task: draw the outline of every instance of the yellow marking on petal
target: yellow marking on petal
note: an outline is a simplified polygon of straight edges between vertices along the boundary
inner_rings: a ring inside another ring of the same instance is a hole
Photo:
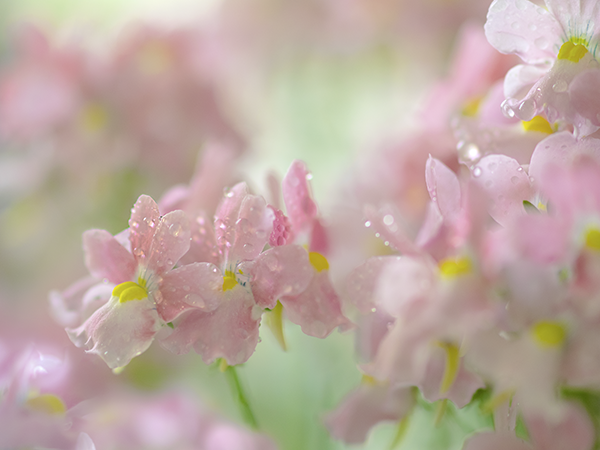
[[[588,52],[586,47],[587,43],[578,38],[574,38],[566,42],[562,45],[559,51],[557,58],[559,60],[568,60],[575,63],[579,62]],[[574,40],[585,43],[577,43],[573,42]]]
[[[408,413],[399,421],[396,434],[390,446],[390,450],[396,449],[403,441],[405,436],[409,425],[410,413]]]
[[[369,375],[363,374],[362,376],[361,383],[364,385],[371,386],[375,386],[379,384],[375,378]]]
[[[220,371],[220,372],[224,373],[227,369],[229,366],[226,359],[225,358],[221,358],[220,357],[218,366]]]
[[[600,251],[600,230],[597,228],[591,228],[586,232],[585,239],[585,246],[592,250],[596,251]]]
[[[283,330],[283,307],[279,300],[273,310],[265,312],[264,316],[265,322],[268,327],[278,342],[283,351],[287,351],[287,347]]]
[[[467,117],[474,117],[478,114],[482,99],[481,97],[475,97],[467,102],[464,106],[462,110],[462,114]]]
[[[119,367],[112,369],[112,371],[114,375],[118,375],[124,372],[126,366],[122,366],[120,367]]]
[[[84,107],[80,114],[80,122],[81,126],[84,130],[92,133],[97,132],[103,129],[107,126],[109,118],[108,112],[103,106],[98,103],[91,103]]]
[[[564,342],[567,335],[567,331],[564,325],[555,321],[541,321],[532,326],[531,332],[534,340],[541,348],[555,348],[561,346]]]
[[[41,394],[30,398],[26,401],[26,405],[30,408],[36,411],[52,415],[60,415],[65,413],[67,409],[64,403],[58,396],[51,394]]]
[[[222,286],[223,291],[226,291],[234,288],[237,284],[237,279],[236,281],[235,275],[232,271],[226,270],[225,275],[223,278],[223,288]]]
[[[137,283],[131,281],[125,282],[118,285],[112,290],[112,295],[119,298],[119,303],[124,303],[133,300],[141,300],[148,297],[148,294],[146,289]],[[145,286],[145,280],[144,283]]]
[[[326,258],[321,254],[317,252],[309,252],[309,260],[312,266],[314,267],[316,271],[320,272],[324,270],[328,270],[329,268],[329,264]]]
[[[485,414],[489,414],[493,412],[501,405],[507,401],[511,400],[514,394],[514,390],[506,390],[493,397],[482,406],[482,410]]]
[[[435,415],[434,424],[435,427],[439,427],[443,418],[445,415],[447,408],[447,399],[443,399],[437,403],[436,411]]]
[[[142,288],[147,289],[147,282],[144,278],[140,277],[138,277],[137,284],[142,287]]]
[[[442,260],[439,264],[439,268],[440,272],[443,277],[452,278],[471,273],[472,267],[471,260],[467,257],[463,257],[459,258],[449,258]]]
[[[544,117],[537,115],[532,120],[528,121],[522,121],[522,125],[525,131],[535,131],[544,133],[548,134],[552,134],[554,131],[552,127],[548,121]]]
[[[457,376],[460,365],[460,358],[458,346],[445,342],[440,342],[439,344],[441,348],[445,350],[446,356],[446,363],[442,380],[440,387],[440,394],[446,394],[452,386]]]
[[[540,201],[539,203],[538,201],[537,207],[539,211],[547,212],[547,208],[545,204]]]

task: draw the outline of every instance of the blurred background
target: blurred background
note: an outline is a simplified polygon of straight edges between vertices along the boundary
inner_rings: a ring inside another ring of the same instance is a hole
[[[481,30],[489,4],[488,0],[93,0],[4,0],[0,5],[0,340],[14,349],[34,343],[57,357],[66,358],[78,365],[77,400],[123,390],[150,397],[177,389],[220,416],[242,423],[222,373],[204,365],[196,354],[175,357],[155,345],[116,376],[101,361],[74,347],[50,315],[48,292],[64,289],[86,274],[80,236],[88,228],[102,228],[115,234],[126,228],[132,205],[141,193],[157,199],[173,185],[188,184],[205,148],[216,143],[234,154],[233,180],[247,180],[256,193],[268,195],[267,174],[282,178],[293,159],[303,159],[311,171],[314,196],[324,217],[335,222],[335,212],[348,206],[348,186],[361,177],[360,167],[376,159],[386,165],[382,149],[395,148],[416,132],[425,133],[439,126],[433,87],[449,76],[457,39],[466,25]],[[307,337],[294,324],[285,323],[289,349],[284,354],[273,337],[263,328],[256,354],[239,370],[262,429],[284,450],[319,449],[387,449],[397,425],[378,425],[364,445],[348,446],[331,439],[320,418],[360,381],[353,334],[334,333],[324,340]],[[433,434],[422,432],[431,428],[432,418],[422,411],[415,415],[401,448],[461,448],[462,437],[474,427],[465,414],[462,426],[443,422]],[[452,154],[458,141],[450,134],[445,145]],[[424,144],[420,157],[424,162],[429,152]]]

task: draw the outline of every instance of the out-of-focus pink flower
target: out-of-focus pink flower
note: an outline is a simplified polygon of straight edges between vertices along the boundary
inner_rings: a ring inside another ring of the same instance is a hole
[[[142,397],[128,393],[109,396],[92,401],[93,409],[85,418],[85,429],[98,448],[111,448],[117,446],[140,450],[149,448],[181,450],[195,448],[210,450],[273,450],[277,448],[273,441],[266,436],[251,431],[222,419],[202,408],[191,399],[189,393],[171,392],[158,395]]]

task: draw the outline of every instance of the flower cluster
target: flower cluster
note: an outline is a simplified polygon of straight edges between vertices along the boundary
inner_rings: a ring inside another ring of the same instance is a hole
[[[355,342],[356,389],[322,408],[321,424],[334,439],[360,446],[381,422],[398,423],[392,448],[410,437],[412,418],[433,411],[432,426],[474,415],[478,420],[459,438],[463,450],[522,449],[591,450],[600,444],[600,212],[600,3],[590,0],[492,0],[484,27],[469,22],[461,29],[449,75],[434,85],[414,117],[415,127],[400,140],[395,133],[348,165],[337,191],[318,206],[311,185],[312,175],[303,161],[294,159],[281,181],[271,172],[261,192],[255,177],[243,176],[244,139],[228,121],[216,100],[220,77],[240,60],[228,53],[212,71],[207,69],[214,50],[235,49],[245,28],[261,28],[263,10],[255,7],[246,22],[236,22],[245,7],[224,1],[219,32],[163,34],[144,27],[104,62],[92,64],[81,49],[54,50],[35,29],[22,36],[23,53],[0,80],[0,137],[14,146],[36,146],[41,140],[52,143],[71,169],[90,163],[76,149],[107,147],[107,161],[136,160],[141,171],[167,174],[151,191],[160,192],[190,167],[189,150],[206,143],[190,183],[169,187],[159,200],[141,194],[133,206],[127,228],[118,234],[95,228],[82,234],[87,275],[65,290],[50,292],[51,311],[74,345],[89,354],[88,360],[119,375],[148,355],[155,340],[169,358],[193,352],[228,375],[249,425],[260,429],[234,368],[253,358],[266,328],[287,351],[285,323],[300,334],[326,340],[337,329]],[[178,392],[143,400],[129,393],[81,404],[63,393],[69,368],[58,359],[8,350],[0,339],[0,447],[110,448],[115,442],[133,448],[274,449],[272,440],[205,414]],[[368,1],[355,2],[317,2],[299,15],[305,22],[316,11],[325,11],[313,33],[358,26],[362,44],[375,41],[375,23],[391,32],[396,22],[370,12]],[[290,45],[297,37],[284,20],[282,42],[271,42],[267,48]],[[402,1],[381,3],[381,12],[410,7]],[[259,41],[247,43],[251,55],[266,51]],[[431,2],[420,2],[415,14],[428,14]],[[321,37],[326,48],[341,48],[334,38]],[[120,154],[121,143],[142,154]],[[296,10],[281,6],[282,20]]]

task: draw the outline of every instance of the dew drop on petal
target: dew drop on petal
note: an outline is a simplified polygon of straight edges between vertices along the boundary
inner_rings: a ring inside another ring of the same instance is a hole
[[[513,185],[517,185],[519,182],[519,178],[515,176],[512,176],[510,180]]]
[[[392,215],[388,214],[389,215],[385,215],[383,219],[384,224],[388,226],[392,225],[394,222],[394,218]]]
[[[532,98],[524,100],[518,107],[521,119],[527,121],[532,120],[535,115],[537,104]]]
[[[371,226],[371,222],[367,220],[366,222],[365,220],[365,227],[367,227],[367,228]]]
[[[474,177],[478,177],[481,176],[482,172],[482,169],[478,166],[473,169],[473,175]]]

